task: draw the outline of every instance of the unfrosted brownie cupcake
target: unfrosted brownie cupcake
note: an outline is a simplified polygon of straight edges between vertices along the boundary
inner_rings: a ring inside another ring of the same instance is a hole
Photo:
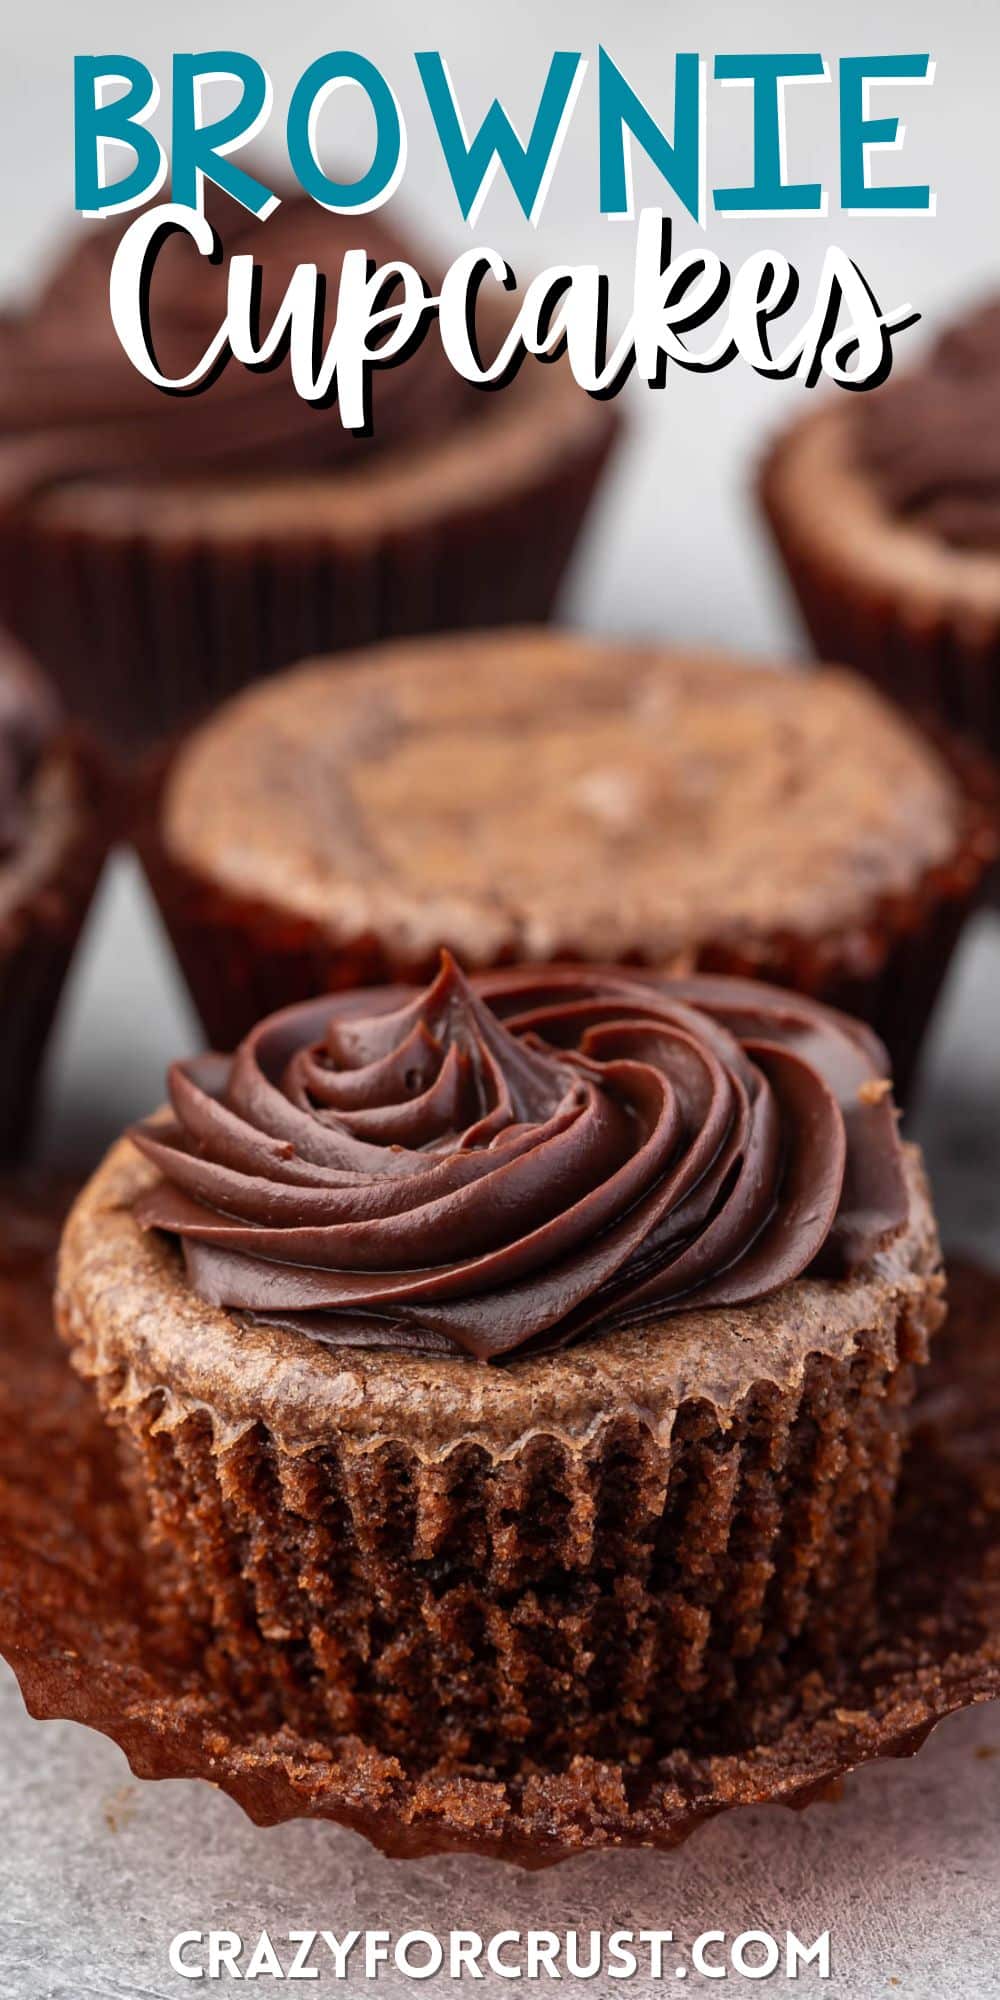
[[[467,966],[565,958],[690,966],[766,977],[846,1007],[875,1024],[905,1080],[943,970],[994,843],[984,812],[940,756],[864,684],[837,670],[799,676],[724,658],[665,654],[561,634],[519,632],[400,646],[344,663],[312,662],[238,698],[187,740],[168,773],[155,823],[141,836],[152,881],[211,1042],[228,1049],[268,1010],[323,989],[428,975],[443,944]]]
[[[479,1775],[564,1766],[580,1753],[635,1763],[674,1746],[736,1743],[751,1703],[780,1702],[799,1676],[850,1651],[865,1631],[892,1505],[904,1403],[942,1309],[937,1238],[918,1157],[899,1140],[883,1050],[865,1028],[798,996],[731,979],[654,980],[618,970],[521,968],[467,980],[447,958],[430,986],[328,995],[262,1022],[231,1059],[208,1055],[170,1071],[171,1108],[117,1146],[82,1195],[64,1235],[58,1291],[59,1325],[118,1431],[170,1599],[201,1625],[208,1667],[254,1727],[288,1722],[320,1740],[352,1735],[419,1768]]]
[[[0,613],[49,669],[70,709],[126,751],[172,732],[233,689],[310,651],[330,651],[398,633],[547,616],[609,447],[617,418],[577,388],[566,365],[527,365],[504,395],[481,394],[462,380],[445,360],[436,325],[406,364],[375,372],[371,438],[345,432],[336,407],[317,409],[296,396],[287,365],[251,373],[232,362],[205,394],[165,395],[141,378],[119,347],[108,309],[108,275],[121,230],[100,225],[66,256],[35,304],[3,327],[0,397]],[[227,253],[221,266],[205,261],[186,237],[171,239],[159,254],[149,313],[161,370],[181,375],[203,354],[224,316],[228,256],[250,253],[264,268],[261,321],[267,327],[296,264],[316,262],[335,288],[344,252],[361,245],[379,266],[414,254],[381,216],[336,217],[302,196],[287,196],[264,225],[214,194],[209,208]]]
[[[962,733],[997,757],[1000,752],[1000,301],[991,302],[959,322],[937,342],[923,364],[872,393],[823,408],[780,439],[763,472],[764,504],[818,654],[854,664],[914,712]]]
[[[0,649],[0,1159],[14,1156],[27,1138],[42,1058],[64,980],[112,832],[107,790],[90,751],[64,730],[53,698],[35,671],[5,642]]]

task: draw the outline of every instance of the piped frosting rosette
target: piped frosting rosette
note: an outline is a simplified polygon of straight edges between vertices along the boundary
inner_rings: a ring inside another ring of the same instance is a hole
[[[597,1329],[696,1307],[747,1305],[807,1272],[835,1277],[858,1269],[903,1228],[909,1208],[884,1052],[867,1029],[807,999],[746,981],[706,977],[654,980],[616,971],[529,967],[467,979],[448,956],[425,992],[391,987],[315,1000],[263,1021],[229,1058],[211,1054],[172,1066],[169,1115],[139,1127],[132,1137],[161,1175],[139,1202],[139,1221],[180,1239],[192,1288],[208,1303],[288,1324],[326,1344],[463,1353],[496,1361],[525,1346],[561,1346]]]

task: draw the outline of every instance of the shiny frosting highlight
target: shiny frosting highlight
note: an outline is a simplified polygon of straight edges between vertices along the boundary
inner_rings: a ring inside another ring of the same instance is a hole
[[[924,365],[867,398],[860,434],[864,458],[894,514],[927,528],[957,548],[1000,551],[1000,301],[997,297],[954,326],[934,346]]]
[[[327,1344],[465,1353],[489,1361],[531,1344],[557,1345],[636,1317],[755,1301],[806,1272],[841,1275],[864,1263],[901,1228],[908,1214],[900,1147],[881,1047],[867,1029],[805,999],[750,982],[707,977],[673,980],[578,968],[524,968],[467,979],[448,957],[426,991],[388,987],[296,1005],[259,1024],[230,1059],[212,1055],[173,1065],[168,1082],[172,1115],[137,1128],[132,1137],[160,1175],[138,1204],[138,1221],[179,1238],[194,1291],[207,1302],[293,1326]]]
[[[109,312],[108,287],[112,262],[124,225],[99,224],[63,259],[32,308],[0,323],[0,500],[8,503],[68,480],[96,478],[158,482],[166,479],[274,476],[355,466],[367,452],[429,440],[453,419],[481,408],[481,399],[452,371],[436,338],[428,337],[405,365],[374,372],[373,435],[361,441],[343,428],[335,408],[315,408],[295,394],[286,360],[271,370],[250,372],[231,362],[204,394],[166,395],[139,376],[118,343]],[[297,263],[315,263],[328,279],[327,330],[332,326],[341,262],[348,249],[364,248],[375,265],[414,258],[380,215],[355,218],[330,214],[302,195],[288,195],[262,223],[210,188],[206,209],[222,244],[222,261],[211,264],[184,235],[171,237],[159,252],[151,288],[149,320],[160,370],[178,376],[194,367],[225,315],[228,259],[236,253],[252,254],[262,268],[260,323],[266,329]]]

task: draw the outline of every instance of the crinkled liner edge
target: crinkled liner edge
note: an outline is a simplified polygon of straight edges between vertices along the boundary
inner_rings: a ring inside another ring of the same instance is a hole
[[[640,1424],[660,1451],[669,1449],[677,1422],[684,1409],[701,1408],[712,1410],[722,1431],[730,1430],[741,1405],[764,1388],[782,1394],[801,1390],[810,1361],[838,1359],[820,1346],[805,1349],[783,1384],[764,1369],[738,1388],[726,1404],[707,1394],[687,1394],[661,1418],[635,1399],[623,1399],[611,1410],[597,1412],[579,1433],[552,1421],[529,1426],[502,1446],[492,1445],[476,1430],[460,1431],[435,1448],[391,1430],[377,1430],[360,1439],[344,1432],[331,1432],[330,1440],[350,1457],[371,1456],[402,1443],[412,1458],[424,1466],[444,1464],[455,1452],[471,1448],[485,1453],[495,1465],[512,1461],[536,1440],[551,1440],[578,1457],[584,1455],[612,1425],[629,1418]],[[215,1450],[227,1452],[259,1427],[291,1458],[305,1457],[323,1447],[323,1440],[290,1437],[264,1416],[225,1417],[209,1399],[180,1393],[161,1380],[144,1380],[136,1367],[109,1353],[102,1337],[81,1336],[70,1323],[82,1321],[83,1314],[63,1297],[57,1301],[57,1317],[76,1372],[94,1381],[125,1368],[123,1386],[107,1398],[107,1410],[125,1418],[159,1399],[161,1407],[149,1426],[151,1434],[171,1434],[198,1414],[209,1418]],[[894,1288],[892,1321],[883,1331],[861,1321],[843,1335],[852,1352],[867,1333],[881,1337],[888,1351],[907,1307],[919,1298],[917,1275]],[[932,1274],[928,1274],[935,1299],[940,1295]],[[936,1328],[933,1313],[929,1333]]]

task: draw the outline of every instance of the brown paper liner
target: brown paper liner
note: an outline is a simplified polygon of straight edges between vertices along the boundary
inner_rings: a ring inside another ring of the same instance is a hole
[[[860,1656],[811,1671],[777,1698],[747,1706],[740,1742],[682,1748],[646,1765],[585,1756],[566,1757],[554,1768],[527,1764],[492,1782],[430,1768],[417,1771],[353,1733],[317,1738],[286,1723],[267,1729],[213,1681],[209,1663],[191,1645],[189,1621],[169,1614],[170,1592],[142,1556],[110,1436],[93,1399],[70,1371],[50,1332],[48,1290],[57,1201],[49,1196],[49,1215],[22,1200],[4,1209],[0,1315],[5,1349],[0,1385],[0,1648],[14,1667],[31,1714],[83,1721],[115,1738],[138,1776],[203,1776],[224,1789],[261,1825],[297,1816],[325,1817],[356,1828],[391,1855],[471,1850],[539,1867],[589,1849],[626,1845],[670,1847],[718,1812],[743,1803],[805,1805],[857,1763],[913,1753],[943,1715],[1000,1694],[1000,1279],[957,1265],[950,1274],[953,1307],[911,1421],[912,1438],[879,1591],[876,1630]]]
[[[504,1451],[469,1442],[428,1460],[402,1434],[385,1436],[375,1449],[339,1436],[308,1452],[283,1444],[264,1420],[240,1427],[191,1396],[169,1396],[68,1311],[64,1329],[123,1447],[126,1475],[175,1599],[183,1602],[209,1683],[265,1728],[288,1726],[319,1740],[349,1734],[420,1769],[499,1777],[528,1764],[548,1770],[578,1753],[637,1764],[677,1746],[741,1741],[748,1713],[867,1635],[899,1468],[902,1418],[939,1309],[933,1287],[923,1303],[894,1302],[840,1354],[811,1354],[801,1381],[753,1384],[727,1421],[704,1399],[684,1399],[666,1438],[635,1414],[618,1409],[589,1441],[529,1433]]]
[[[116,833],[115,819],[106,778],[90,747],[70,739],[51,755],[63,762],[70,798],[71,830],[48,871],[40,871],[0,918],[0,1160],[19,1156],[29,1136],[42,1061],[61,992],[108,848]]]
[[[586,421],[556,423],[548,444],[545,398],[538,397],[536,448],[490,481],[491,425],[485,420],[460,478],[427,478],[427,491],[397,524],[383,526],[374,496],[367,521],[324,525],[321,495],[309,520],[282,521],[282,503],[263,494],[255,525],[213,533],[212,505],[191,492],[184,532],[159,533],[137,497],[133,518],[102,534],[82,512],[68,520],[41,510],[0,511],[0,612],[58,686],[67,708],[126,756],[170,737],[250,682],[304,657],[356,648],[395,636],[547,619],[616,433],[616,413],[587,406]]]
[[[793,463],[799,432],[794,428],[776,441],[760,471],[759,497],[818,658],[853,665],[909,713],[969,743],[1000,763],[1000,612],[991,617],[979,599],[964,605],[959,590],[933,608],[913,595],[912,580],[903,575],[894,588],[889,569],[869,577],[834,545],[821,543],[802,522],[789,489],[788,468]]]
[[[980,895],[1000,844],[1000,792],[993,770],[962,747],[946,743],[941,747],[963,792],[961,827],[955,853],[947,863],[927,871],[911,893],[876,899],[867,923],[816,938],[776,931],[752,940],[710,938],[684,957],[684,969],[757,978],[805,993],[870,1023],[888,1048],[897,1096],[904,1099],[912,1082],[924,1034],[959,936]],[[351,938],[332,936],[307,919],[284,912],[261,900],[233,896],[173,857],[161,837],[159,804],[169,767],[169,756],[148,764],[134,795],[133,836],[191,995],[212,1048],[229,1051],[262,1019],[278,1008],[319,994],[397,981],[425,984],[436,971],[438,952],[408,960],[371,932]],[[638,947],[628,961],[655,970],[655,964]]]

